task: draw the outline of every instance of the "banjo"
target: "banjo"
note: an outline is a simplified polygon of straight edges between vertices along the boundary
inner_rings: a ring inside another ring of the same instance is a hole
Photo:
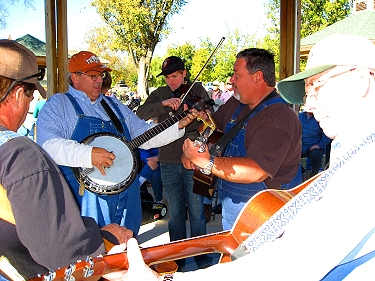
[[[199,110],[207,109],[207,105],[212,105],[213,100],[204,101],[203,99],[196,97],[198,100],[191,107],[180,114],[169,118],[148,130],[130,141],[126,141],[125,137],[110,133],[96,133],[89,136],[81,142],[84,144],[103,148],[114,153],[116,157],[112,166],[106,170],[106,175],[102,175],[96,167],[89,168],[75,167],[72,168],[75,176],[80,185],[80,195],[86,189],[94,193],[102,195],[113,195],[122,192],[131,185],[137,176],[139,161],[137,156],[134,150],[155,136],[187,116],[191,108],[195,108]]]

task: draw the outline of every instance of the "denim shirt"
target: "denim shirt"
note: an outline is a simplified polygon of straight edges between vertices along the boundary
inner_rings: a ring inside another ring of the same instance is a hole
[[[332,141],[331,139],[326,136],[316,120],[313,115],[309,117],[306,113],[306,112],[303,112],[299,113],[299,120],[301,121],[302,127],[302,153],[303,155],[307,154],[309,148],[316,144],[325,151],[326,146]]]

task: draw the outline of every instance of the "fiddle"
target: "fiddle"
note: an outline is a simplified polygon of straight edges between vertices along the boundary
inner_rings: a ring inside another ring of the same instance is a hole
[[[183,84],[180,85],[180,87],[173,91],[171,98],[181,98],[181,96],[184,96],[184,100],[181,100],[181,105],[183,104],[187,104],[189,108],[194,107],[198,103],[199,103],[204,99],[198,96],[195,96],[190,93],[190,89],[193,87],[191,85],[186,79]],[[215,103],[212,99],[208,99],[210,100],[204,101],[206,106],[202,109],[207,109],[208,107],[216,105],[215,104]],[[175,113],[175,111],[171,111],[170,114],[171,115]]]
[[[171,97],[174,98],[179,98],[186,93],[187,93],[188,89],[189,89],[190,85],[189,85],[187,80],[185,80],[183,84],[180,85],[180,87],[174,90]]]
[[[177,97],[181,99],[181,104],[185,103],[190,107],[198,102],[203,99],[202,98],[195,96],[190,95],[190,92],[197,80],[200,75],[206,67],[208,63],[213,56],[224,41],[226,37],[222,37],[218,44],[197,75],[191,84],[189,85],[187,81],[185,79],[185,83],[184,83],[177,89],[173,91],[172,97]],[[206,100],[206,105],[211,105],[211,106],[215,105],[215,103],[212,99],[207,101]],[[168,114],[173,115],[173,111]]]

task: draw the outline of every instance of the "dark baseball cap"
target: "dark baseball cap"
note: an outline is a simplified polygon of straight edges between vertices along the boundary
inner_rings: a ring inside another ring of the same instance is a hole
[[[183,61],[182,62],[181,58],[174,56],[170,56],[163,61],[162,68],[162,72],[157,75],[157,77],[161,75],[168,75],[178,70],[183,70],[185,69]]]

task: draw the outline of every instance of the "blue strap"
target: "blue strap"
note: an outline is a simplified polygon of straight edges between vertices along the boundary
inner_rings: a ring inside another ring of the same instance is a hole
[[[11,131],[0,131],[0,145],[4,144],[4,143],[9,141],[16,137],[20,137],[21,135],[15,132]]]
[[[76,100],[76,98],[72,96],[69,92],[68,92],[64,94],[68,97],[72,104],[78,117],[82,117],[84,116],[84,112],[83,111]]]
[[[375,231],[374,227],[360,242],[342,261],[322,278],[321,281],[333,281],[342,280],[348,275],[357,267],[361,265],[374,257],[375,257],[375,250],[364,255],[354,260],[354,258],[362,248]]]

